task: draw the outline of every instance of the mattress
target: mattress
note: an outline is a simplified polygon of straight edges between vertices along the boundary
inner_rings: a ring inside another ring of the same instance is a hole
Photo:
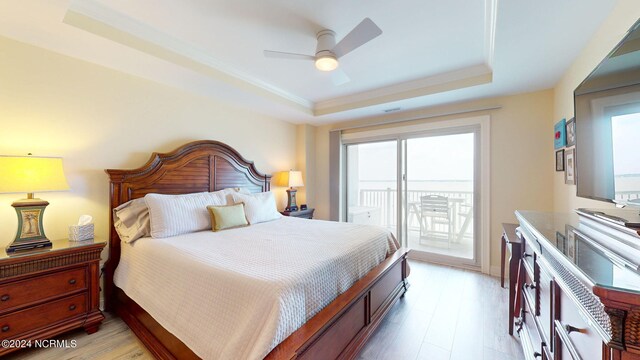
[[[400,247],[390,231],[382,227],[286,217],[274,221],[218,232],[205,231],[161,239],[143,238],[131,244],[122,243],[121,258],[113,282],[166,329],[177,337],[199,356],[205,359],[262,359],[277,345],[396,250]]]

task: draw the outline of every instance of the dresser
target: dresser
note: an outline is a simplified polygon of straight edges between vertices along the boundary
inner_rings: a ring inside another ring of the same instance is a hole
[[[99,294],[100,256],[106,242],[97,240],[91,240],[79,242],[72,242],[65,240],[56,240],[50,249],[33,252],[14,253],[10,256],[3,252],[0,256],[0,340],[49,340],[62,333],[77,328],[84,328],[88,334],[95,332],[104,318],[99,308]],[[12,341],[10,346],[0,348],[0,355],[15,351],[24,346]],[[31,347],[37,347],[32,342]]]
[[[559,214],[517,210],[516,215],[520,223],[517,233],[521,241],[522,253],[516,275],[516,297],[513,304],[515,312],[514,324],[527,359],[640,360],[640,236],[637,231],[572,214]]]

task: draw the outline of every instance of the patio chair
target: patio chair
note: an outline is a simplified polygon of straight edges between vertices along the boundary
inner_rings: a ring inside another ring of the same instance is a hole
[[[427,195],[421,197],[420,208],[420,238],[419,243],[423,245],[423,240],[446,240],[448,247],[453,236],[452,216],[450,203],[448,197],[437,195]]]
[[[473,206],[465,203],[460,205],[460,211],[459,215],[464,219],[457,236],[456,242],[461,243],[464,237],[473,218]]]

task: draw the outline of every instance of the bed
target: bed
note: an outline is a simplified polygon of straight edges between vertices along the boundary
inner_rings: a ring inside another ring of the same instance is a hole
[[[349,359],[355,357],[392,306],[407,290],[407,249],[390,247],[394,251],[374,264],[361,269],[353,285],[339,290],[339,295],[327,304],[320,304],[317,310],[311,310],[311,317],[301,322],[299,315],[293,332],[285,330],[286,336],[267,354],[266,359],[338,359]],[[111,210],[126,202],[141,197],[149,193],[182,194],[241,187],[256,192],[269,191],[271,177],[258,172],[252,162],[247,161],[236,151],[223,143],[212,141],[197,141],[185,145],[170,153],[163,154],[155,153],[145,165],[135,170],[106,170],[110,178]],[[119,270],[117,282],[128,291],[131,297],[115,284],[114,279],[121,258],[131,264],[143,263],[144,255],[133,255],[128,244],[122,244],[114,228],[112,219],[109,246],[109,258],[105,266],[105,307],[107,311],[116,312],[129,326],[155,357],[162,359],[184,359],[197,358],[204,352],[188,339],[189,347],[174,334],[179,334],[185,339],[184,333],[176,330],[127,284],[127,278],[137,276],[134,283],[143,285],[145,278],[130,271]],[[301,219],[282,219],[272,225],[256,226],[251,231],[263,232],[256,237],[266,237],[272,232],[285,233],[289,229],[305,227],[293,222],[307,222],[309,231],[334,231],[334,237],[354,229],[366,232],[368,228],[340,228],[343,224],[315,221],[311,223]],[[211,235],[202,233],[180,243],[179,251],[186,253],[210,241],[196,238]],[[278,263],[282,269],[281,274],[287,274],[288,267],[295,271],[295,255],[283,254]],[[156,239],[140,239],[138,249],[149,248],[148,243]],[[176,251],[175,239],[168,239],[163,246]],[[162,275],[162,268],[145,269],[150,280],[154,272]],[[350,256],[365,252],[354,245]],[[233,237],[246,228],[226,233],[226,237]],[[159,292],[162,288],[148,287],[146,293]],[[249,286],[249,291],[255,291],[255,297],[264,296]],[[255,358],[255,353],[248,352],[245,356]],[[214,254],[221,249],[211,249],[209,253]],[[192,261],[187,256],[178,261]],[[244,267],[236,264],[239,273]],[[145,308],[156,314],[157,320]],[[318,264],[323,263],[324,259],[318,258]],[[192,297],[202,296],[193,292]],[[296,234],[299,239],[304,234]],[[162,248],[156,244],[153,248]]]

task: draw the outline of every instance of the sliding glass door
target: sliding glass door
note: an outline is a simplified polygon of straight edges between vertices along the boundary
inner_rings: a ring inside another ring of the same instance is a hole
[[[474,226],[475,211],[476,133],[472,130],[465,130],[455,133],[443,133],[435,132],[406,140],[406,228],[407,246],[418,253],[420,257],[437,259],[443,262],[475,264],[477,256]]]
[[[372,224],[389,228],[403,245],[412,249],[412,257],[449,264],[475,267],[479,265],[479,244],[476,240],[479,212],[477,206],[479,183],[479,126],[460,127],[440,129],[390,136],[385,139],[353,142],[345,145],[345,169],[346,195],[343,220],[354,223]]]
[[[394,235],[398,236],[397,218],[398,214],[398,203],[397,199],[398,183],[397,171],[398,161],[397,140],[389,141],[372,142],[346,145],[346,171],[347,175],[346,198],[346,221],[354,223],[378,225],[386,227],[393,231]]]

